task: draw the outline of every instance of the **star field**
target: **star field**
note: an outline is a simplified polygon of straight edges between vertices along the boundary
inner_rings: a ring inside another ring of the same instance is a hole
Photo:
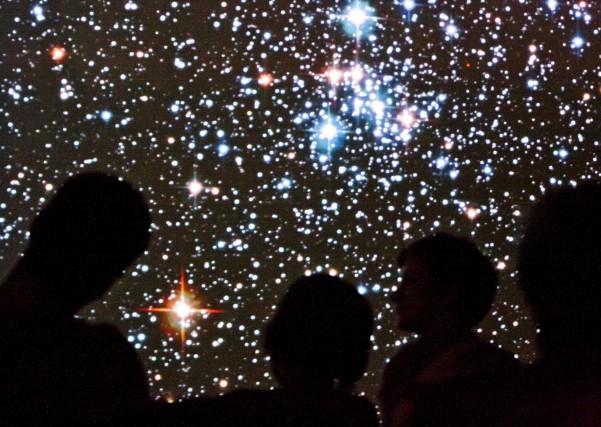
[[[343,275],[370,298],[377,318],[371,365],[359,389],[374,398],[382,365],[402,345],[412,339],[395,330],[393,310],[387,299],[399,280],[394,258],[404,241],[441,230],[472,236],[498,268],[501,284],[493,310],[478,330],[483,338],[514,352],[525,363],[534,359],[534,331],[516,284],[516,249],[529,207],[549,188],[599,178],[601,70],[601,10],[597,3],[584,1],[307,0],[132,1],[4,1],[0,6],[0,182],[0,264],[6,273],[26,243],[28,224],[66,176],[85,170],[110,170],[134,183],[145,195],[153,214],[152,245],[104,300],[80,314],[87,319],[114,322],[137,350],[146,370],[153,394],[165,398],[217,393],[240,387],[270,387],[276,385],[261,347],[262,331],[288,283],[303,273],[324,271]],[[221,311],[174,319],[171,313],[144,309],[164,306],[179,288],[180,270],[199,307]],[[183,351],[180,334],[186,326]]]

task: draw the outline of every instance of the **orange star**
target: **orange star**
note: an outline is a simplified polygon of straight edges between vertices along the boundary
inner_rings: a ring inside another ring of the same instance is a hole
[[[157,312],[170,313],[175,316],[178,320],[180,328],[181,350],[183,352],[185,348],[186,336],[185,338],[186,321],[191,317],[196,314],[204,315],[214,313],[220,313],[224,310],[210,309],[195,306],[193,298],[188,298],[191,294],[186,292],[185,287],[185,275],[182,267],[180,274],[180,286],[179,293],[173,302],[168,302],[168,306],[159,308],[150,307],[140,309],[140,311],[149,312]]]
[[[67,56],[67,52],[65,48],[61,46],[55,46],[50,49],[50,55],[52,60],[57,63],[61,63],[66,57]]]

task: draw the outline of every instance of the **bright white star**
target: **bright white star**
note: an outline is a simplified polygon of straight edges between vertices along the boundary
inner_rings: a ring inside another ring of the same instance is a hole
[[[366,13],[361,9],[357,7],[358,8],[354,8],[349,12],[348,17],[349,21],[358,27],[365,23],[368,17]]]

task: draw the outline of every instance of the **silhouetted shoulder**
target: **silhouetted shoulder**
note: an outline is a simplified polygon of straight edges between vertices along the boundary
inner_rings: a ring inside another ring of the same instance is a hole
[[[520,383],[523,375],[523,369],[514,361],[507,359],[496,362],[498,369],[487,369],[454,378],[450,381],[415,389],[414,407],[412,409],[412,426],[422,426],[443,425],[448,427],[453,426],[478,426],[482,427],[506,425],[511,413],[517,401],[515,386]]]
[[[584,365],[577,367],[565,367],[561,371],[555,366],[549,366],[543,362],[525,368],[518,387],[513,391],[513,398],[505,425],[510,426],[516,425],[573,427],[578,426],[601,426],[601,388],[599,387],[601,375],[597,368]]]
[[[581,373],[574,376],[568,372],[559,374],[554,367],[550,369],[541,363],[516,369],[500,371],[447,384],[442,387],[424,390],[420,400],[422,405],[417,411],[418,416],[414,420],[414,426],[433,426],[431,425],[486,427],[492,426],[567,427],[601,426],[601,392],[598,385],[598,375],[584,368]]]
[[[149,398],[145,377],[135,352],[116,329],[108,325],[91,326],[80,320],[30,316],[21,318],[12,316],[3,323],[0,335],[1,377],[0,396],[7,405],[1,415],[5,419],[19,419],[51,423],[61,419],[90,423],[100,423],[115,417],[132,407],[145,404]]]
[[[105,390],[107,402],[114,400],[115,393],[119,394],[125,406],[132,404],[139,404],[147,401],[149,394],[146,378],[136,352],[122,335],[114,326],[106,324],[88,326],[88,332],[82,340],[82,344],[87,345],[87,349],[81,348],[81,353],[87,352],[92,360],[90,366],[98,366],[97,371],[107,377],[104,381],[107,386]]]
[[[223,409],[223,425],[234,426],[307,426],[362,427],[378,426],[379,422],[374,406],[365,398],[344,393],[328,393],[312,395],[294,393],[283,390],[263,391],[240,390],[231,393],[221,398],[220,404]]]
[[[182,426],[197,425],[201,419],[203,427],[345,427],[375,427],[380,424],[374,406],[365,398],[344,393],[304,394],[294,393],[283,390],[262,391],[258,390],[236,390],[220,397],[206,397],[191,399],[173,403],[153,402],[141,417],[131,419],[135,421],[144,420],[144,425],[159,426]]]

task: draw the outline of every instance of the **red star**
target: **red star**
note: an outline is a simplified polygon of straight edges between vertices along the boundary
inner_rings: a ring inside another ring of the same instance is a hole
[[[155,307],[143,308],[139,311],[150,312],[160,312],[169,313],[173,316],[179,319],[181,346],[181,351],[184,352],[186,339],[185,338],[186,320],[195,315],[204,315],[214,313],[220,313],[224,310],[211,309],[199,307],[196,305],[197,301],[190,297],[191,293],[186,292],[185,287],[185,275],[182,267],[180,274],[180,285],[179,294],[173,293],[169,299],[166,307],[154,308]]]

